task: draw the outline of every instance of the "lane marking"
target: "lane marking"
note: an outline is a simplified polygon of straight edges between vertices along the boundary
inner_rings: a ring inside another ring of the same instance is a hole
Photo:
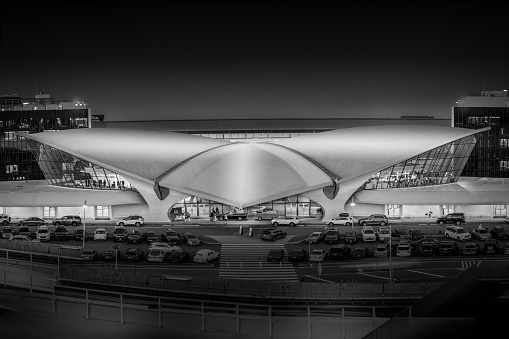
[[[415,273],[419,273],[420,274],[433,276],[442,278],[446,278],[446,276],[443,276],[435,274],[424,272],[413,270],[407,270],[407,271]]]
[[[310,278],[315,279],[321,281],[327,282],[330,283],[337,283],[332,281],[331,281],[315,277],[307,275],[304,276]]]
[[[358,272],[357,274],[371,277],[380,278],[384,279],[389,280],[389,277],[379,276],[371,274],[364,273]]]

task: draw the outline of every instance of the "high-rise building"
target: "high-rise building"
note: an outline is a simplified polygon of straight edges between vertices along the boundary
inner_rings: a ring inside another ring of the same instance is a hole
[[[452,107],[452,126],[461,128],[478,129],[491,126],[489,131],[481,135],[462,173],[462,176],[473,177],[481,177],[504,178],[509,177],[509,98],[507,95],[507,90],[493,90],[489,91],[481,91],[481,96],[468,96],[456,102],[456,106]]]
[[[23,98],[16,94],[5,94],[0,96],[0,181],[12,181],[41,180],[45,179],[44,175],[32,154],[27,148],[26,141],[13,132],[33,133],[90,127],[90,111],[84,102],[54,99],[49,94],[39,93],[33,98]]]

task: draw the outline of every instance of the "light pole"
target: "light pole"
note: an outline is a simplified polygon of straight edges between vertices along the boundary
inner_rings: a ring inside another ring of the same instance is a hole
[[[352,230],[354,227],[355,220],[354,217],[354,209],[355,205],[354,201],[354,197],[352,195],[352,200],[350,204],[352,208]]]
[[[389,264],[389,286],[392,286],[392,279],[393,281],[392,274],[392,225],[389,224]]]
[[[83,207],[83,216],[84,214],[83,223],[83,236],[82,234],[83,242],[83,248],[85,248],[85,244],[86,230],[86,211],[87,203],[86,199],[85,199]]]

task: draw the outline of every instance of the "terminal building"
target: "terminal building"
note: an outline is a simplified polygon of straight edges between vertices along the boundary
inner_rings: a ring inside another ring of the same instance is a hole
[[[409,218],[463,211],[467,216],[505,217],[509,200],[509,190],[505,183],[507,158],[505,132],[509,131],[507,91],[488,91],[477,97],[468,97],[458,102],[452,109],[451,119],[436,119],[430,116],[409,116],[396,119],[256,119],[154,121],[106,121],[102,115],[92,116],[89,109],[76,103],[36,105],[17,97],[2,97],[2,167],[6,173],[2,178],[0,205],[4,213],[17,217],[37,216],[51,218],[67,214],[85,214],[87,218],[110,219],[135,214],[143,215],[147,221],[172,221],[185,211],[195,218],[208,218],[211,210],[218,208],[222,213],[241,208],[251,214],[253,210],[263,208],[277,210],[282,214],[328,219],[346,211],[356,217],[379,213],[386,214],[391,218]],[[22,171],[24,162],[36,169]],[[15,159],[10,154],[24,154]],[[18,175],[11,175],[14,170],[16,164]]]

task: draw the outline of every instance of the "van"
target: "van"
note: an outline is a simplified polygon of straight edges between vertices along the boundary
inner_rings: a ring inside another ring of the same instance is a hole
[[[265,210],[255,212],[254,219],[257,220],[271,220],[280,216],[280,215],[279,211],[275,210],[271,210],[263,209]]]

